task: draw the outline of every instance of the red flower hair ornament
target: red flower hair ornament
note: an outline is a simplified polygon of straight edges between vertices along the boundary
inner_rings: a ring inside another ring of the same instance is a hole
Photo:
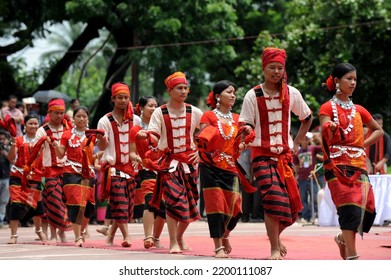
[[[136,114],[140,116],[141,115],[141,111],[139,103],[137,103],[135,109]]]
[[[215,95],[213,91],[211,91],[208,95],[208,97],[206,101],[207,105],[208,105],[212,108],[215,109],[216,107],[216,100]]]
[[[331,91],[335,90],[335,86],[334,81],[332,75],[330,75],[326,81],[325,85],[326,85],[329,91]]]

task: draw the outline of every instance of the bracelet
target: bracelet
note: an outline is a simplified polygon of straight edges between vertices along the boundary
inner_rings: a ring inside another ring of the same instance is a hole
[[[11,147],[12,146],[16,146],[16,142],[10,142]]]
[[[57,141],[53,141],[52,144],[53,147],[58,147],[58,145],[59,145]],[[55,144],[56,144],[56,145],[55,146]]]

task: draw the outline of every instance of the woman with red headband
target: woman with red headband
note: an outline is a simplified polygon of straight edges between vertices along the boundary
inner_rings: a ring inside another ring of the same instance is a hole
[[[269,47],[264,49],[262,56],[262,68],[265,81],[251,89],[246,93],[243,103],[239,121],[244,125],[244,135],[255,132],[255,138],[250,144],[252,151],[252,168],[261,193],[264,212],[264,216],[267,233],[271,247],[271,253],[268,259],[277,260],[282,259],[287,253],[287,249],[280,240],[280,236],[284,229],[291,225],[296,221],[302,206],[297,183],[294,176],[292,161],[292,154],[298,150],[299,145],[311,126],[313,117],[310,109],[303,99],[301,93],[294,87],[287,85],[287,77],[285,65],[286,53],[283,49]],[[294,141],[291,136],[291,111],[302,121]],[[246,144],[241,144],[239,149],[244,149]]]
[[[359,258],[356,248],[356,233],[359,232],[361,236],[369,231],[373,224],[376,215],[373,189],[369,181],[366,164],[365,148],[374,143],[383,135],[383,130],[365,108],[352,102],[352,95],[357,85],[357,75],[355,67],[348,63],[342,63],[335,66],[332,73],[326,81],[327,91],[334,95],[331,99],[322,105],[319,111],[320,123],[322,130],[325,175],[333,201],[337,208],[341,232],[334,237],[339,248],[341,259],[352,260]],[[363,125],[367,126],[372,132],[370,136],[364,140],[364,132]]]
[[[235,84],[227,80],[223,80],[216,83],[213,88],[208,97],[207,103],[213,110],[204,112],[201,121],[201,131],[197,138],[200,157],[199,173],[200,179],[200,184],[204,195],[205,207],[210,236],[213,240],[215,249],[214,248],[215,258],[227,258],[232,249],[229,241],[230,233],[236,226],[242,214],[241,205],[241,198],[234,155],[234,143],[238,130],[238,125],[239,115],[231,112],[236,100],[236,88]]]

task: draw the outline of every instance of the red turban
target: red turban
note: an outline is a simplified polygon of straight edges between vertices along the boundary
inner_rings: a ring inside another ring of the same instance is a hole
[[[284,49],[280,49],[272,47],[268,47],[266,48],[265,48],[262,54],[262,69],[264,69],[269,63],[273,62],[277,62],[281,63],[285,68],[286,54],[286,53]]]
[[[128,86],[125,84],[120,82],[118,83],[113,84],[111,88],[112,96],[113,97],[119,94],[123,94],[130,95],[130,90]]]
[[[166,78],[165,81],[164,81],[167,88],[167,90],[174,88],[177,85],[182,83],[188,85],[188,83],[185,74],[181,72],[176,72]]]
[[[63,99],[57,98],[58,99],[53,99],[49,101],[48,106],[48,111],[65,111],[65,103]]]

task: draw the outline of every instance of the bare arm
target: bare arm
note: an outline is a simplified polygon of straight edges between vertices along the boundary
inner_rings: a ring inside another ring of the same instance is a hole
[[[50,137],[48,137],[47,140],[48,143],[51,144],[54,149],[56,156],[60,159],[64,158],[66,147],[59,144],[59,142],[55,140],[56,141],[51,141]]]
[[[298,151],[300,144],[304,138],[306,134],[310,128],[313,120],[313,118],[312,113],[309,118],[303,121],[302,121],[297,134],[294,140],[294,144],[293,151],[295,153]]]
[[[108,141],[106,136],[104,136],[98,137],[97,135],[97,138],[98,142],[96,144],[97,146],[101,151],[105,150],[108,145]]]
[[[379,124],[373,119],[371,119],[366,125],[372,132],[368,138],[364,140],[364,147],[370,146],[371,145],[375,143],[382,137],[384,133],[383,130]]]
[[[17,150],[15,140],[16,142],[15,138],[13,138],[10,144],[10,149],[8,153],[8,158],[9,162],[14,163],[15,158],[17,153]]]
[[[131,160],[136,162],[141,163],[142,161],[141,157],[139,156],[137,152],[136,145],[135,143],[130,143],[129,145],[130,149],[130,153],[129,155]]]

